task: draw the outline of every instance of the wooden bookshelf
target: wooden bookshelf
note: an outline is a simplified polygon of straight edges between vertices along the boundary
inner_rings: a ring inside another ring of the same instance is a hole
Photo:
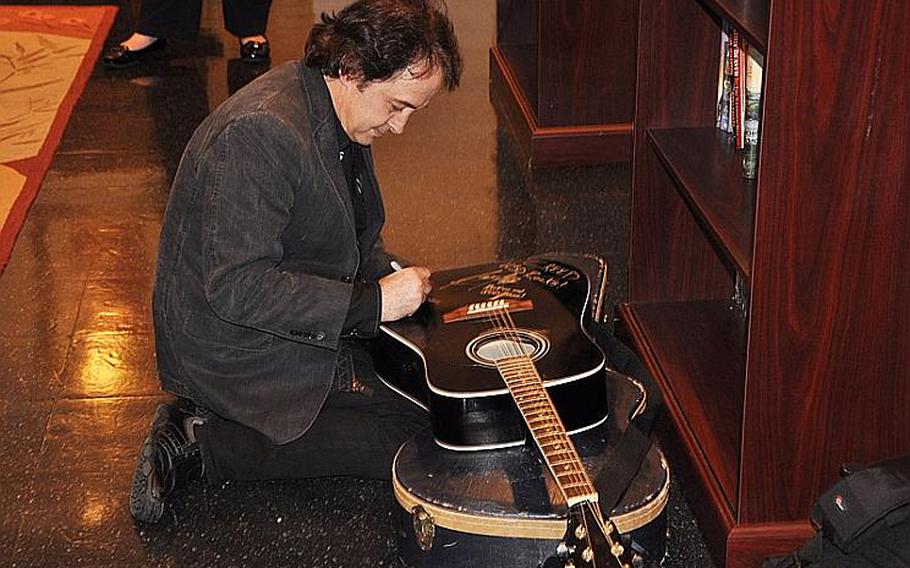
[[[718,565],[736,568],[755,567],[769,554],[789,552],[813,534],[808,518],[814,500],[835,481],[841,463],[865,464],[910,451],[910,415],[903,410],[910,402],[910,328],[905,321],[910,313],[908,201],[910,142],[906,136],[907,106],[882,97],[907,98],[906,57],[894,57],[881,38],[903,38],[910,29],[908,12],[886,0],[843,0],[835,4],[765,0],[641,0],[634,144],[629,299],[620,310],[630,334],[665,397],[669,427],[667,445],[679,478],[693,481],[685,484]],[[764,56],[764,87],[758,180],[741,178],[740,155],[714,126],[721,32],[724,20],[738,29]],[[733,305],[735,289],[745,296],[745,310]]]
[[[511,137],[515,140],[531,167],[545,167],[598,164],[630,160],[632,147],[632,120],[635,98],[635,51],[639,0],[497,0],[497,40],[490,53],[491,100]]]

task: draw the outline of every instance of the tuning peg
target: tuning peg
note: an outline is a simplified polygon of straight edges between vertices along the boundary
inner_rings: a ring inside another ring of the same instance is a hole
[[[589,564],[593,561],[594,557],[594,553],[592,548],[588,547],[582,552],[582,558],[585,562]]]
[[[586,529],[585,529],[584,525],[579,524],[576,528],[574,532],[575,536],[577,539],[582,540],[586,537],[587,533]]]

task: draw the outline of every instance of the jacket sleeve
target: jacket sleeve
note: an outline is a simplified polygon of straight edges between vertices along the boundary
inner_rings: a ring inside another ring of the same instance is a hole
[[[382,238],[379,237],[371,250],[365,257],[362,271],[366,280],[370,280],[377,281],[383,277],[393,272],[392,262],[394,261],[403,267],[409,264],[400,258],[386,251]]]
[[[311,150],[277,117],[254,113],[233,121],[203,155],[198,167],[207,169],[198,179],[208,180],[202,192],[203,226],[202,278],[206,301],[219,318],[231,323],[270,333],[291,340],[335,349],[347,314],[352,291],[352,284],[287,268],[282,264],[283,250],[281,236],[288,224],[292,207],[307,207],[306,196],[313,197],[309,187],[296,192],[305,178],[303,153]]]
[[[381,290],[378,282],[355,282],[349,309],[342,329],[343,337],[366,338],[374,338],[378,333],[378,328],[381,318]]]

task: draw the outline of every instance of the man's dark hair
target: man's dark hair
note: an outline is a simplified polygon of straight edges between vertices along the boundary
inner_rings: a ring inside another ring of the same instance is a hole
[[[408,68],[419,74],[441,70],[447,90],[452,91],[459,85],[462,68],[462,62],[455,34],[444,5],[437,0],[359,0],[336,13],[321,15],[321,22],[314,26],[306,43],[305,64],[322,72],[326,76],[335,78],[344,75],[364,83],[387,80]]]

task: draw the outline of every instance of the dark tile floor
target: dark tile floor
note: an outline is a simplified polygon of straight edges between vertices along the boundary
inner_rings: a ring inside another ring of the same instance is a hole
[[[96,69],[81,99],[0,282],[0,488],[0,564],[18,567],[83,566],[397,566],[393,515],[397,506],[387,483],[345,479],[187,488],[169,516],[157,527],[136,526],[129,517],[126,502],[135,454],[156,405],[163,398],[156,377],[150,316],[150,293],[160,220],[181,150],[197,123],[232,92],[265,69],[238,62],[236,40],[221,29],[220,2],[205,1],[202,32],[197,43],[177,43],[162,60],[117,73]],[[387,245],[407,258],[441,268],[547,251],[590,252],[606,256],[611,270],[610,301],[624,297],[630,173],[626,165],[529,173],[522,169],[509,141],[500,134],[488,97],[487,50],[494,36],[494,3],[483,0],[449,2],[467,64],[463,87],[457,93],[438,97],[431,110],[416,115],[404,136],[381,140],[374,153],[388,208]],[[314,14],[342,6],[343,0],[275,0],[269,29],[275,64],[298,57]],[[675,489],[668,509],[671,528],[667,566],[709,566],[697,528]],[[124,0],[110,42],[126,36],[138,11],[138,2]]]

